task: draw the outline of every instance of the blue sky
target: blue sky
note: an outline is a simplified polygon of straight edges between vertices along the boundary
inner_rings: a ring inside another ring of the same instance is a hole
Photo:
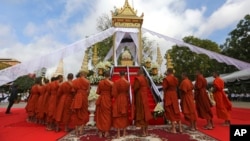
[[[105,13],[110,15],[110,10],[112,10],[114,6],[118,7],[122,7],[125,0],[42,0],[1,0],[0,5],[0,57],[8,57],[15,58],[21,61],[26,61],[38,55],[50,52],[57,48],[68,45],[85,37],[99,32],[96,29],[96,21],[98,17]],[[169,0],[165,1],[161,0],[133,0],[134,8],[138,10],[138,16],[144,11],[144,23],[143,27],[180,40],[184,37],[189,35],[193,35],[199,38],[209,39],[218,43],[219,44],[223,44],[230,31],[234,29],[239,20],[243,18],[246,14],[250,13],[249,7],[250,3],[249,0]],[[132,0],[128,1],[132,4]]]

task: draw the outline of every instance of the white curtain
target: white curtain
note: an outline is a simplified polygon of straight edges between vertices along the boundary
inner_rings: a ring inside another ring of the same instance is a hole
[[[125,32],[116,32],[115,45],[115,50],[116,52],[114,54],[114,58],[118,58],[117,57],[116,54],[117,56],[117,51],[121,41],[123,38],[125,34]],[[117,66],[117,59],[114,60],[114,65]]]
[[[192,51],[199,54],[206,54],[209,58],[214,59],[215,59],[219,62],[228,64],[229,65],[233,65],[239,69],[240,70],[248,68],[250,68],[250,63],[249,63],[235,59],[215,52],[207,50],[203,48],[198,47],[184,42],[167,36],[165,35],[160,34],[150,30],[143,28],[143,32],[147,32],[160,38],[162,38],[168,41],[170,41],[176,43],[177,45],[187,47]]]
[[[135,44],[136,48],[133,49],[135,49],[134,53],[135,51],[135,58],[134,56],[135,60],[137,66],[138,65],[139,59],[138,57],[139,45],[138,33],[130,33],[130,35],[133,40]]]
[[[44,67],[46,68],[51,67],[55,65],[62,59],[66,57],[75,53],[78,53],[79,51],[83,51],[85,50],[96,43],[101,41],[113,35],[115,32],[120,30],[121,29],[110,28],[104,31],[83,39],[65,47],[59,49],[46,55],[45,55],[38,57],[32,59],[2,70],[0,70],[0,78],[5,78],[0,80],[0,85],[6,84],[7,83],[13,81],[20,76],[26,75],[40,69]]]

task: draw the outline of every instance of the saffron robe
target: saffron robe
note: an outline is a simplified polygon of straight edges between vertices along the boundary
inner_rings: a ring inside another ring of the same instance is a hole
[[[232,105],[228,98],[227,97],[223,89],[224,89],[224,82],[220,77],[216,77],[213,82],[214,91],[213,93],[214,99],[216,103],[216,109],[217,117],[224,120],[230,120],[231,118],[230,112],[228,112],[232,110]]]
[[[43,104],[43,111],[45,115],[46,120],[48,120],[48,113],[49,101],[51,93],[50,92],[50,88],[52,84],[52,82],[51,82],[46,85],[46,86],[44,98],[43,102],[42,106]]]
[[[71,108],[73,111],[72,115],[73,123],[78,126],[83,125],[85,125],[89,120],[88,103],[88,97],[90,88],[90,84],[88,80],[85,78],[80,77],[82,78],[78,78],[74,80],[73,81],[73,88],[75,89],[76,93],[73,99],[73,101],[71,107]]]
[[[196,107],[195,109],[194,95],[192,89],[193,91],[193,85],[191,81],[188,78],[184,78],[186,79],[183,79],[181,83],[179,88],[181,93],[181,102],[180,106],[181,104],[182,113],[183,113],[186,120],[191,121],[195,121],[197,120]]]
[[[27,104],[25,108],[27,113],[28,113],[28,116],[35,116],[36,112],[35,109],[36,111],[36,106],[39,96],[39,86],[40,85],[36,84],[32,86],[29,98]]]
[[[164,106],[166,118],[172,122],[175,121],[180,121],[181,119],[180,111],[179,106],[178,98],[177,93],[178,79],[172,75],[169,75],[165,77],[162,84],[164,93]]]
[[[54,116],[56,111],[57,101],[58,103],[57,99],[57,95],[59,94],[57,94],[59,86],[59,82],[57,81],[53,81],[50,86],[50,94],[48,109],[48,116],[47,114],[48,118],[48,122],[50,122],[54,121]]]
[[[101,80],[98,85],[97,91],[96,93],[100,95],[97,100],[96,103],[96,115],[95,113],[96,119],[96,125],[99,130],[105,132],[110,130],[111,126],[112,113],[112,107],[111,109],[112,103],[111,96],[113,84],[107,80]]]
[[[126,128],[129,124],[128,114],[129,104],[129,95],[130,83],[126,80],[123,78],[121,78],[114,82],[114,84],[112,92],[112,96],[114,97],[114,101],[112,107],[112,115],[113,127],[118,128]]]
[[[60,123],[68,125],[67,124],[69,123],[72,112],[71,111],[71,105],[73,100],[74,92],[73,86],[72,82],[67,81],[67,82],[62,83],[59,88],[58,93],[58,94],[60,98],[57,106],[55,118],[56,122]]]
[[[40,86],[39,89],[38,88],[40,94],[37,102],[36,111],[36,118],[38,119],[42,119],[46,116],[45,115],[43,111],[43,110],[44,104],[43,106],[44,99],[46,92],[46,85],[42,85],[44,86]]]
[[[149,108],[148,99],[148,93],[149,87],[148,82],[145,76],[141,75],[140,75],[136,77],[135,78],[135,79],[133,87],[135,94],[135,125],[138,127],[144,127],[148,125],[148,121],[153,118],[152,114]]]
[[[213,118],[213,114],[211,108],[212,106],[209,99],[208,94],[206,90],[207,86],[207,82],[205,78],[201,75],[197,75],[195,83],[195,97],[196,107],[197,113],[199,118],[210,120]]]

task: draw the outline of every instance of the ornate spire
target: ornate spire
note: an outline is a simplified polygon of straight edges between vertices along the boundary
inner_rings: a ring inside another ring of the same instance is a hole
[[[167,62],[167,68],[174,68],[173,63],[171,57],[169,53],[169,52],[168,50],[166,58]]]
[[[92,63],[94,67],[95,67],[98,62],[98,58],[97,49],[97,44],[95,44],[93,48],[93,54]]]
[[[54,74],[52,75],[55,77],[59,75],[64,75],[64,68],[63,63],[63,59],[61,59]]]
[[[163,60],[159,46],[158,44],[157,51],[157,57],[156,61],[159,65],[161,67]]]
[[[81,68],[81,72],[82,71],[88,72],[88,64],[89,60],[88,55],[88,50],[86,50],[84,56]]]

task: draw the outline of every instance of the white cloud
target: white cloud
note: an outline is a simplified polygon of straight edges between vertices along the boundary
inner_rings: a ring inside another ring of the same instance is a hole
[[[225,28],[233,24],[234,24],[244,17],[245,15],[250,13],[249,4],[250,6],[250,1],[248,0],[228,0],[225,4],[216,11],[202,24],[197,33],[197,35],[203,36],[207,36],[214,32],[214,31]]]
[[[8,25],[0,24],[0,42],[1,48],[6,48],[11,46],[15,44],[16,40],[16,37],[14,29],[10,26]]]

